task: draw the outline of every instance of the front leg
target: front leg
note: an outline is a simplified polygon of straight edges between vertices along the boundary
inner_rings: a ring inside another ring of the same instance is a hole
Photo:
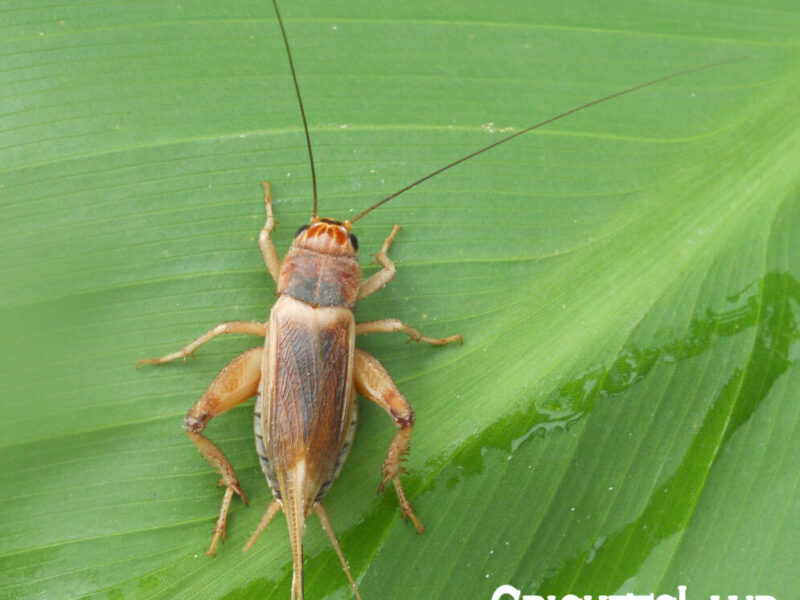
[[[382,491],[387,481],[391,480],[396,490],[404,518],[411,519],[419,532],[424,532],[424,528],[413,512],[413,508],[406,498],[399,476],[404,470],[400,464],[408,450],[408,444],[413,430],[414,414],[406,399],[398,389],[388,373],[378,360],[363,350],[355,348],[354,381],[357,392],[383,408],[388,412],[399,429],[395,434],[390,444],[386,459],[382,465],[383,478],[378,491]]]
[[[280,269],[280,262],[273,242],[270,237],[271,232],[274,230],[275,222],[272,209],[272,202],[269,182],[262,182],[265,194],[266,216],[267,214],[266,222],[259,235],[259,245],[266,265],[271,276],[277,285],[278,282]]]
[[[379,253],[373,256],[382,267],[382,269],[361,283],[358,298],[360,300],[372,294],[392,280],[396,271],[394,264],[388,257],[387,252],[395,236],[400,229],[399,225],[395,224],[392,231],[389,236],[385,241]]]

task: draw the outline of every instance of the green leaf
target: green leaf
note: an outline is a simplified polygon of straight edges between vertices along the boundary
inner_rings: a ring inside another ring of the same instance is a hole
[[[744,60],[683,76],[585,110],[488,152],[404,194],[357,223],[364,270],[395,222],[404,226],[390,252],[399,270],[392,283],[357,307],[358,320],[398,317],[432,336],[463,333],[464,347],[413,347],[399,335],[371,335],[359,343],[383,362],[415,409],[417,420],[404,485],[428,531],[420,537],[400,516],[393,490],[375,495],[393,424],[379,408],[363,400],[355,448],[325,503],[365,599],[487,598],[507,583],[529,594],[675,593],[686,584],[690,600],[716,594],[768,594],[786,600],[800,590],[800,465],[799,344],[800,294],[800,104],[800,8],[789,0],[726,2],[414,2],[282,3],[311,129],[323,215],[345,219],[416,179],[511,132],[597,98],[693,66],[744,55]],[[272,181],[281,252],[311,213],[310,175],[300,117],[277,24],[268,2],[12,2],[2,6],[0,189],[0,400],[0,596],[14,598],[289,598],[291,562],[283,516],[276,519],[247,555],[240,551],[271,499],[253,449],[251,401],[214,420],[206,431],[235,464],[251,506],[234,501],[226,542],[213,560],[205,555],[222,494],[213,471],[182,432],[182,417],[222,365],[257,340],[217,339],[186,363],[136,370],[135,359],[170,352],[222,320],[267,318],[274,290],[255,242],[265,216],[259,181]],[[315,518],[306,533],[306,592],[309,599],[351,597],[345,577]]]

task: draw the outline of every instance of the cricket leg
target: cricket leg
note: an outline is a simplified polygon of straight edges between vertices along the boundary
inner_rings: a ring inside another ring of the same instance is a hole
[[[185,358],[191,355],[202,345],[206,343],[218,335],[238,333],[266,337],[267,333],[267,324],[253,321],[233,321],[221,323],[193,341],[178,351],[158,358],[144,359],[137,360],[137,367],[147,364],[163,364],[179,358]]]
[[[417,330],[397,319],[382,319],[380,320],[357,323],[355,327],[355,334],[358,335],[377,332],[392,332],[401,331],[407,334],[411,340],[418,342],[423,342],[438,346],[445,345],[451,342],[457,341],[463,344],[463,340],[460,334],[458,334],[444,338],[432,338],[424,336]]]
[[[272,202],[269,182],[261,182],[265,192],[266,215],[267,214],[266,222],[259,235],[259,245],[265,262],[269,272],[276,284],[278,283],[280,268],[280,263],[275,246],[270,237],[271,232],[274,230],[275,224],[272,208]]]
[[[373,255],[376,260],[383,268],[361,283],[358,298],[360,300],[372,294],[392,280],[396,271],[394,264],[388,257],[387,252],[395,236],[400,229],[399,225],[395,224],[392,231],[389,236],[385,241],[379,253]]]
[[[350,583],[357,600],[361,599],[357,586],[351,574],[349,567],[336,538],[335,533],[331,524],[324,506],[319,502],[314,509],[319,518],[340,561],[342,567]]]
[[[385,409],[399,428],[391,441],[387,455],[382,467],[383,478],[378,491],[382,491],[386,483],[391,479],[396,491],[404,518],[411,519],[419,532],[423,532],[424,528],[414,514],[413,509],[406,497],[399,478],[400,474],[405,472],[400,463],[408,450],[408,444],[413,430],[414,414],[406,399],[397,388],[391,377],[378,360],[363,350],[355,348],[354,380],[357,392]]]
[[[262,347],[255,347],[241,354],[232,360],[217,376],[200,399],[196,401],[185,417],[185,428],[189,437],[203,456],[221,475],[220,485],[226,487],[211,544],[206,554],[214,556],[219,537],[225,537],[227,515],[234,493],[240,496],[246,505],[247,501],[233,467],[223,452],[209,439],[202,434],[209,421],[214,417],[221,414],[256,394],[261,375],[262,358],[266,350]]]
[[[260,534],[267,526],[271,520],[281,509],[280,503],[276,500],[273,500],[268,507],[257,528],[243,548],[242,551],[247,552],[253,545]]]

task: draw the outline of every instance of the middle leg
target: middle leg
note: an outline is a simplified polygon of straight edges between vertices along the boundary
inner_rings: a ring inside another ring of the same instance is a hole
[[[189,356],[193,355],[198,348],[218,335],[231,334],[248,334],[262,337],[266,337],[267,333],[267,324],[254,321],[230,321],[221,323],[216,326],[188,344],[178,351],[157,358],[141,359],[137,361],[137,367],[147,364],[163,364],[181,358],[185,359]]]
[[[390,318],[367,322],[357,323],[355,330],[356,335],[378,332],[392,332],[401,331],[407,334],[411,340],[418,342],[424,342],[439,346],[444,345],[456,341],[463,343],[462,335],[458,334],[444,338],[432,338],[424,336],[417,330],[397,319]]]

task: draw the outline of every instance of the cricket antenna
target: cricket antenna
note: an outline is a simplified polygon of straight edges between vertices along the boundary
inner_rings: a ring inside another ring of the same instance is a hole
[[[306,138],[311,171],[313,194],[313,209],[312,220],[318,220],[317,203],[317,190],[316,179],[313,155],[308,126],[295,69],[287,36],[277,4],[277,0],[273,0],[273,4],[284,42],[293,79],[303,123]]]
[[[659,83],[698,71],[745,59],[744,55],[686,69],[628,88],[589,102],[530,126],[471,153],[451,163],[444,166],[406,186],[376,203],[349,220],[351,224],[392,199],[431,178],[459,164],[528,132],[593,106],[623,95],[628,94]]]

